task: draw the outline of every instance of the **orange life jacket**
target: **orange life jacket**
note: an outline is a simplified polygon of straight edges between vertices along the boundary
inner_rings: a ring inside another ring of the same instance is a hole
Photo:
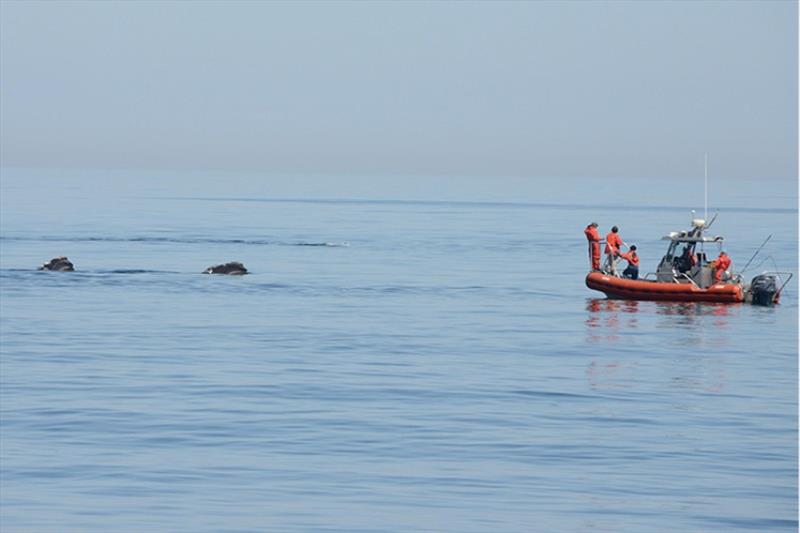
[[[621,245],[622,245],[622,240],[618,233],[611,232],[606,235],[606,242],[605,253],[608,254],[614,252],[618,252]]]
[[[629,253],[624,253],[620,254],[620,258],[621,257],[628,261],[629,265],[636,266],[638,267],[639,263],[639,256],[635,253],[637,252],[627,252]]]

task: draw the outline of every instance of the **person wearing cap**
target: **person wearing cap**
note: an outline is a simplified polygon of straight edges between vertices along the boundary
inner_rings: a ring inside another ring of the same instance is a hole
[[[639,272],[639,258],[636,252],[637,248],[636,245],[631,245],[628,253],[621,253],[620,257],[628,261],[628,265],[621,275],[626,278],[637,280]]]
[[[586,227],[585,232],[589,245],[589,255],[591,266],[593,271],[600,271],[600,235],[597,229],[598,225],[596,222],[592,222]]]
[[[605,252],[606,256],[605,267],[606,272],[613,275],[617,276],[616,265],[616,259],[619,255],[621,246],[625,245],[625,244],[619,235],[619,229],[617,226],[613,226],[610,233],[607,234]]]

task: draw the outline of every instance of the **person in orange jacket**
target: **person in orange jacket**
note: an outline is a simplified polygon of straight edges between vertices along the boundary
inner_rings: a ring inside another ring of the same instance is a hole
[[[725,251],[721,251],[718,258],[714,262],[714,279],[716,283],[722,281],[722,276],[728,269],[731,266],[732,262],[728,255],[727,255]]]
[[[636,252],[637,248],[636,245],[631,245],[628,253],[621,253],[620,256],[628,262],[628,267],[622,272],[623,277],[635,280],[637,280],[639,271],[638,267],[639,263],[639,257]]]
[[[625,244],[619,235],[619,230],[617,226],[613,226],[610,233],[607,234],[605,251],[606,257],[605,267],[607,272],[613,275],[617,275],[616,266],[616,259],[620,252],[620,247]]]
[[[600,235],[597,229],[598,225],[596,222],[591,222],[586,228],[584,232],[589,244],[589,255],[591,263],[591,267],[593,271],[600,271]]]

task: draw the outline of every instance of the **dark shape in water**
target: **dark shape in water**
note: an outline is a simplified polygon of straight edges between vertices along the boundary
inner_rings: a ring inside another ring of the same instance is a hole
[[[59,271],[74,271],[74,265],[70,262],[68,258],[63,256],[61,257],[57,257],[52,259],[48,262],[39,267],[38,270]]]
[[[243,275],[248,273],[248,272],[244,265],[240,262],[229,262],[224,264],[209,267],[202,273],[209,274]]]

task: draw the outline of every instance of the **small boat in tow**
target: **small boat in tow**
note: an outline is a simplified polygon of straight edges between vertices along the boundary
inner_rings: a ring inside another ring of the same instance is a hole
[[[608,298],[617,299],[665,301],[681,302],[750,303],[756,305],[771,305],[778,303],[781,291],[792,277],[792,273],[782,272],[765,272],[754,277],[749,284],[744,283],[740,274],[725,272],[719,282],[714,279],[715,261],[708,261],[704,246],[716,244],[721,251],[723,240],[721,236],[709,237],[703,234],[715,220],[716,215],[707,225],[705,219],[693,218],[690,230],[673,232],[662,238],[669,241],[667,252],[660,261],[655,273],[649,273],[639,280],[622,278],[607,272],[599,271],[590,272],[586,278],[586,287],[605,293]]]

